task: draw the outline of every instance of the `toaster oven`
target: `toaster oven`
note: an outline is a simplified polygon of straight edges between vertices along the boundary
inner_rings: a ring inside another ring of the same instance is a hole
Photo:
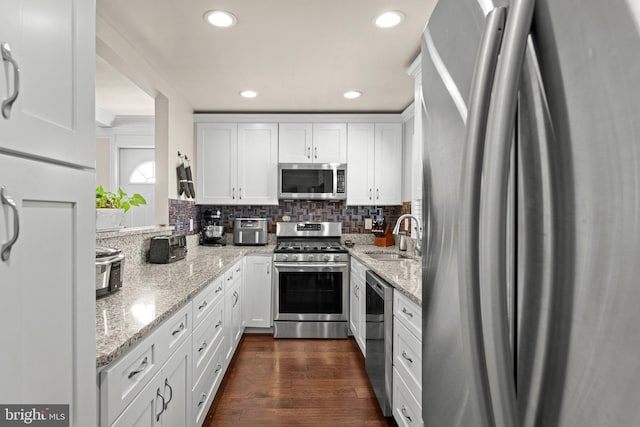
[[[156,263],[163,264],[175,262],[185,258],[187,253],[186,238],[184,235],[165,235],[163,236],[155,236],[150,239],[150,246],[148,259],[150,263]]]
[[[121,250],[103,247],[96,247],[96,299],[116,292],[123,286],[123,274],[125,257]]]

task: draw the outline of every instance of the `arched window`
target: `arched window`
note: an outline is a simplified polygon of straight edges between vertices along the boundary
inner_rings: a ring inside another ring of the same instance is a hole
[[[129,178],[129,184],[155,184],[156,180],[155,175],[155,161],[149,161],[140,164],[134,169]]]

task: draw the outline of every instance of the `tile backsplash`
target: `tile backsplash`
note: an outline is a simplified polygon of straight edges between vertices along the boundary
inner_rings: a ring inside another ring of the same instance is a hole
[[[175,226],[177,234],[195,234],[199,232],[204,211],[208,209],[214,212],[220,210],[223,225],[230,231],[233,227],[234,218],[253,217],[268,218],[268,233],[275,233],[276,223],[283,221],[283,216],[289,216],[291,221],[333,221],[342,222],[343,233],[358,234],[371,233],[364,229],[364,219],[370,217],[370,210],[375,206],[347,206],[345,201],[283,201],[276,206],[196,205],[194,201],[169,199],[169,224]],[[402,213],[410,212],[411,202],[406,202],[401,206],[377,206],[382,209],[382,214],[393,227],[397,219]],[[189,219],[194,219],[194,233],[189,232]]]

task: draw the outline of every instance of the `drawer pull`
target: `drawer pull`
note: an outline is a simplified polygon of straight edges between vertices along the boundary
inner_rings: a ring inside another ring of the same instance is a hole
[[[142,361],[139,368],[138,369],[133,371],[128,374],[128,379],[130,379],[136,375],[140,373],[146,369],[148,362],[148,357],[145,357]]]
[[[410,312],[406,310],[406,307],[403,307],[402,310],[403,313],[408,316],[412,318],[413,317],[413,313]]]
[[[170,402],[172,401],[173,393],[172,387],[170,385],[168,381],[168,378],[165,378],[165,384],[164,382],[165,388],[165,390],[168,386],[169,390],[169,397],[166,401],[164,405],[164,409],[165,411],[168,407]]]
[[[229,274],[231,275],[227,278],[227,281],[229,281],[233,279],[233,274]]]
[[[156,401],[157,403],[157,399],[159,396],[162,400],[162,403],[161,408],[162,408],[160,412],[156,414],[156,421],[159,422],[161,416],[164,411],[165,411],[166,407],[166,402],[160,391],[159,387],[157,390]]]
[[[178,329],[173,331],[172,334],[173,337],[185,329],[185,327],[184,322],[181,322],[179,327]]]
[[[222,291],[223,289],[222,285],[220,285],[215,291],[215,293],[218,293]]]
[[[404,358],[411,363],[413,363],[413,361],[407,354],[403,349],[401,356],[402,355],[403,359]]]
[[[222,320],[219,320],[214,327],[215,329],[216,327],[216,329],[222,325]]]
[[[219,364],[218,364],[214,373],[215,374],[217,374],[222,368],[223,367]]]
[[[198,352],[200,352],[206,348],[208,344],[206,343],[208,342],[204,341],[201,346],[198,350]]]
[[[208,304],[206,300],[199,306],[198,305],[198,309],[201,310],[207,306]]]
[[[206,395],[207,394],[203,393],[201,395],[201,400],[198,402],[197,407],[200,407],[206,400]]]
[[[412,422],[412,418],[408,415],[407,414],[407,410],[405,406],[403,404],[401,411],[403,416],[408,419],[409,422]]]

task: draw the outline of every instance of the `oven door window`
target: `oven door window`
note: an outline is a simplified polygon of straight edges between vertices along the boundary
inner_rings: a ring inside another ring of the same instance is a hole
[[[279,312],[290,314],[343,314],[343,292],[342,285],[343,281],[342,272],[280,272],[279,277]]]

